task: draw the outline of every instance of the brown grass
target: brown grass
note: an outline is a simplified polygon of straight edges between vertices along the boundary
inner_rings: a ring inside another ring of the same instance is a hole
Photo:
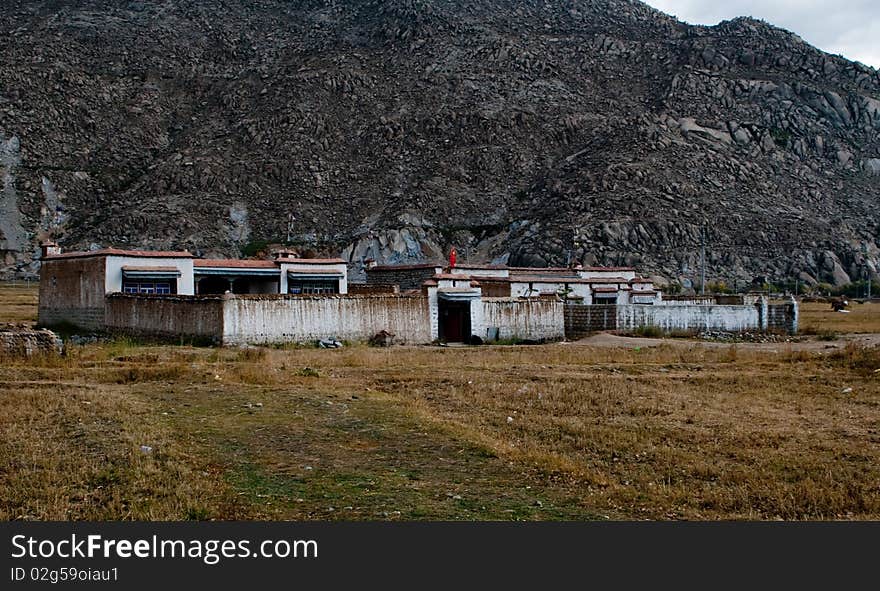
[[[150,346],[123,341],[69,348],[69,356],[0,361],[0,519],[604,519],[880,519],[880,350],[851,344],[839,349],[800,350],[786,343],[762,351],[746,345],[710,347],[697,344],[634,349],[595,348],[572,344],[520,347],[441,348],[227,349]]]
[[[34,282],[14,281],[16,282],[0,282],[0,324],[7,323],[17,323],[32,324],[36,323],[37,317],[38,285]]]
[[[124,343],[74,348],[69,358],[5,362],[0,368],[0,389],[5,411],[0,420],[0,518],[176,519],[191,518],[344,519],[583,519],[607,517],[632,519],[878,519],[880,509],[880,352],[852,345],[827,355],[781,348],[776,354],[739,348],[594,349],[577,345],[458,349],[420,348],[250,351],[140,346]]]
[[[880,333],[880,304],[874,303],[860,303],[851,301],[848,314],[833,311],[830,303],[800,303],[800,325],[803,333],[808,335],[815,334],[821,335],[831,333],[841,334],[856,333]]]

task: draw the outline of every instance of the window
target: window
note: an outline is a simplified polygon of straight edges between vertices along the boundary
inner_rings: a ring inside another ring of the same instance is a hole
[[[167,282],[136,282],[126,281],[123,285],[123,292],[127,294],[169,294],[173,293],[171,283]]]
[[[335,294],[339,292],[338,280],[290,280],[288,286],[288,293],[293,294],[313,295],[316,294]]]

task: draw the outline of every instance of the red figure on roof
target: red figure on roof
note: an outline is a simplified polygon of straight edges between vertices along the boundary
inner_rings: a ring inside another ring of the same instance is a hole
[[[457,254],[456,249],[453,247],[451,251],[449,256],[449,260],[450,268],[454,268],[456,264]]]

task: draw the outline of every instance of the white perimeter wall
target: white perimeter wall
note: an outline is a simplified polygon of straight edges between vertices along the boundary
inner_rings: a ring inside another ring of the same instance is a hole
[[[500,339],[562,339],[564,335],[564,304],[558,301],[538,300],[482,299],[482,332],[473,332],[486,340],[489,327],[498,327]]]
[[[684,330],[719,330],[735,332],[761,329],[761,321],[759,312],[756,306],[715,305],[622,305],[617,307],[617,330],[632,330],[642,326],[655,326],[667,331]]]
[[[248,297],[230,297],[224,301],[223,316],[223,343],[227,345],[293,342],[301,342],[331,337],[343,340],[365,341],[383,329],[395,334],[395,343],[427,343],[432,341],[427,298],[410,296],[330,296]]]

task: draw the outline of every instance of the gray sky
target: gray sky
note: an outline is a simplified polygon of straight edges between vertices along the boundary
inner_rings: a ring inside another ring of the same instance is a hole
[[[668,0],[645,0],[648,4],[689,23],[710,25],[739,16],[749,16],[760,19],[793,32],[809,43],[829,53],[842,55],[849,59],[880,68],[880,0]]]

